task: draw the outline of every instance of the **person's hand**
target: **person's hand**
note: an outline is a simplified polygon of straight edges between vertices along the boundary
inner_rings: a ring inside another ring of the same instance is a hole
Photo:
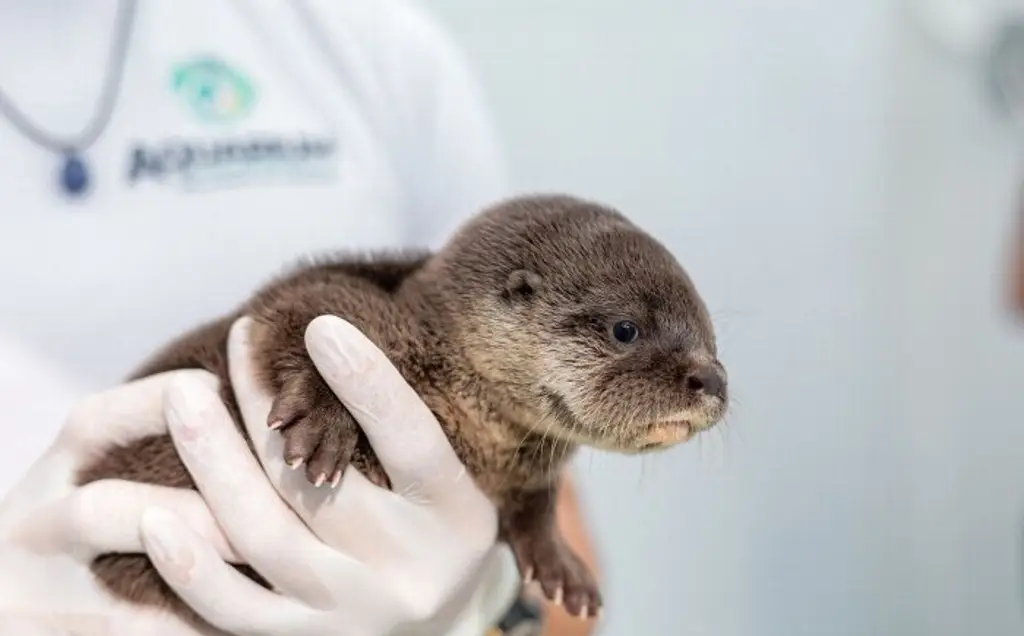
[[[122,482],[101,482],[77,488],[73,482],[75,473],[88,459],[112,444],[152,434],[165,434],[164,393],[174,381],[184,379],[195,385],[214,386],[208,373],[186,371],[154,376],[79,400],[54,443],[0,502],[0,633],[9,636],[44,634],[55,636],[127,636],[149,634],[165,636],[194,633],[175,619],[112,600],[95,582],[87,565],[96,554],[109,551],[142,552],[139,527],[143,511],[155,504],[175,511],[224,558],[235,558],[197,492]],[[17,427],[46,426],[36,419],[52,415],[39,406],[48,399],[64,403],[67,390],[39,373],[27,381],[0,396],[5,406],[3,423],[11,429],[8,434],[17,435]],[[5,355],[3,365],[26,369],[32,365]]]
[[[376,488],[351,470],[330,503],[284,467],[278,441],[263,426],[271,399],[255,389],[244,345],[244,327],[232,333],[232,360],[239,401],[274,486],[327,543],[319,543],[274,493],[216,397],[217,379],[202,371],[184,371],[147,378],[89,398],[78,405],[58,439],[0,504],[0,633],[7,635],[117,636],[142,633],[167,636],[193,633],[174,618],[111,600],[94,582],[86,565],[98,553],[147,551],[173,587],[210,622],[239,634],[386,634],[481,634],[502,612],[517,588],[515,567],[507,548],[493,546],[494,512],[465,475],[433,418],[378,350],[347,324],[322,319],[309,330],[314,358],[363,422],[402,497]],[[170,432],[204,495],[215,505],[216,522],[197,492],[114,481],[76,488],[71,480],[79,465],[111,443],[168,432],[166,421],[171,420]],[[224,561],[256,563],[286,595],[275,596],[239,577]],[[343,350],[355,355],[355,368],[338,357]],[[345,382],[344,369],[359,377],[359,384]],[[225,527],[243,557],[225,539],[220,529]],[[410,427],[394,437],[396,422]]]
[[[355,470],[347,470],[338,489],[315,488],[283,462],[282,436],[266,427],[272,398],[257,387],[247,348],[248,319],[235,323],[228,346],[231,381],[259,460],[248,449],[213,388],[196,380],[173,395],[169,423],[181,456],[237,554],[273,585],[275,593],[256,585],[223,562],[210,544],[168,511],[154,510],[142,517],[142,534],[146,549],[168,584],[209,623],[230,633],[257,636],[350,636],[482,634],[501,616],[519,589],[519,575],[508,547],[496,542],[496,510],[470,478],[432,414],[378,348],[347,322],[324,315],[311,322],[306,333],[307,348],[320,373],[360,423],[391,480],[394,492],[376,487]]]

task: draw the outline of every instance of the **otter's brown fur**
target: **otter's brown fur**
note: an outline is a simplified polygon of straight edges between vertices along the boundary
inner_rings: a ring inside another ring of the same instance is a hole
[[[308,479],[323,488],[333,484],[349,464],[387,488],[388,480],[356,422],[319,376],[305,350],[304,332],[311,319],[323,314],[339,315],[367,334],[387,355],[438,418],[456,452],[478,485],[498,505],[501,537],[512,545],[522,572],[538,581],[548,599],[559,599],[574,615],[593,616],[602,605],[592,573],[568,546],[556,527],[554,509],[559,474],[580,443],[631,454],[671,446],[720,420],[727,405],[725,372],[718,360],[713,329],[704,304],[683,269],[663,246],[631,223],[619,211],[569,196],[518,197],[495,205],[468,221],[439,253],[407,252],[308,262],[265,286],[243,307],[172,342],[131,377],[184,368],[205,368],[221,378],[224,401],[244,434],[226,368],[226,340],[231,323],[243,314],[253,317],[253,355],[264,386],[276,396],[268,423],[283,431],[286,462],[304,464]],[[196,488],[168,437],[158,435],[112,450],[81,471],[79,483],[118,478],[182,488]],[[109,554],[97,557],[92,570],[112,594],[134,602],[166,607],[197,625],[209,628],[166,587],[145,555]],[[252,569],[238,565],[240,571],[268,586]]]

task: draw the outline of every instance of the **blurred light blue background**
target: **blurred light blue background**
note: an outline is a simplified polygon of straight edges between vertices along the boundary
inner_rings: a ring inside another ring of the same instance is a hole
[[[616,204],[670,246],[695,278],[718,323],[723,358],[729,366],[736,405],[727,427],[694,445],[644,460],[588,454],[578,464],[587,504],[602,551],[609,608],[604,636],[1004,635],[1024,633],[1024,329],[1010,322],[1002,299],[1019,168],[1018,135],[987,97],[977,64],[954,57],[925,35],[900,2],[624,0],[499,1],[431,0],[430,4],[475,61],[508,148],[518,190],[569,190]]]

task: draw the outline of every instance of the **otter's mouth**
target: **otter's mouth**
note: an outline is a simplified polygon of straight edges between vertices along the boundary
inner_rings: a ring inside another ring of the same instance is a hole
[[[577,418],[565,399],[552,389],[544,387],[543,394],[547,401],[560,426],[554,429],[548,429],[547,433],[580,443],[603,449],[620,452],[632,453],[670,447],[690,441],[702,428],[699,422],[695,423],[688,412],[677,412],[644,426],[630,426],[628,433],[612,434],[605,433],[598,435],[588,428]]]
[[[694,435],[694,427],[688,419],[672,418],[657,421],[649,427],[643,439],[645,448],[653,448],[673,445],[686,442]]]

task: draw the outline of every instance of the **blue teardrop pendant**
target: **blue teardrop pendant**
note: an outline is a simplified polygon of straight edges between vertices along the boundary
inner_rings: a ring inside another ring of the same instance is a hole
[[[83,160],[75,153],[67,153],[60,174],[60,184],[65,193],[74,196],[79,196],[86,192],[90,184],[90,178],[87,166]]]

